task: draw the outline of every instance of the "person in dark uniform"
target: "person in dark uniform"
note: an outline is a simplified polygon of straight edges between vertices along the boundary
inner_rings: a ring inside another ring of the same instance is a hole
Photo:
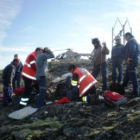
[[[19,88],[21,85],[21,75],[22,67],[23,67],[22,63],[18,57],[18,54],[15,54],[14,57],[14,59],[19,59],[19,64],[16,68],[16,70],[15,75],[12,82],[13,87],[13,91],[15,88]]]
[[[13,63],[11,63],[4,68],[2,77],[3,85],[3,106],[8,106],[8,103],[10,103],[12,99],[12,91],[11,93],[12,87],[12,81],[15,75],[16,68],[19,64],[19,60],[17,59],[15,59],[11,62]]]
[[[140,53],[139,46],[139,45],[132,34],[128,32],[128,33],[125,34],[124,37],[127,41],[127,44],[125,46],[124,51],[126,63],[126,69],[123,82],[123,86],[126,87],[130,79],[132,81],[133,89],[133,91],[132,96],[137,97],[139,96],[139,87],[137,75],[137,70],[138,62],[139,58],[138,57]]]

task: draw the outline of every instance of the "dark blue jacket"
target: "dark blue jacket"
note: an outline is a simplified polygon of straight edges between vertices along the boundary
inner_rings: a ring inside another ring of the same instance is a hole
[[[139,56],[140,50],[139,49],[139,45],[135,39],[133,38],[131,38],[127,43],[125,46],[125,59],[127,60],[129,58],[133,59],[132,60],[132,62],[134,62],[138,63]]]
[[[124,53],[123,55],[124,50],[124,46],[122,44],[119,44],[115,45],[112,49],[112,51],[111,58],[113,62],[122,62],[123,58]]]
[[[12,64],[7,65],[5,68],[4,67],[2,78],[6,83],[11,84],[13,79],[15,75],[16,67]]]

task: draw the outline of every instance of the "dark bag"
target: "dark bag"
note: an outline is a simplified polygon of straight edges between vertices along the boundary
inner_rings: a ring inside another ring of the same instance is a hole
[[[113,91],[119,93],[123,95],[125,94],[125,91],[123,85],[116,83],[111,83],[110,87],[110,91]]]

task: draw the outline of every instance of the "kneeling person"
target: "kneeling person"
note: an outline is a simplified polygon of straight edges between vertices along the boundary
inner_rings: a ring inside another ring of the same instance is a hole
[[[77,88],[78,90],[79,95],[77,95],[81,98],[85,97],[89,94],[96,94],[96,90],[95,85],[97,82],[97,81],[85,68],[81,68],[77,67],[74,65],[70,65],[68,70],[72,73],[72,77],[71,84],[72,86],[75,90],[72,91],[76,91]],[[76,92],[73,92],[71,96],[69,97],[72,101],[73,97],[74,99],[76,95]]]

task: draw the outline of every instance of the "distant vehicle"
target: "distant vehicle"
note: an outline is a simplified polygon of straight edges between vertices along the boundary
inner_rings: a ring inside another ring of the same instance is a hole
[[[89,58],[91,54],[83,53],[79,53],[75,52],[70,49],[67,49],[67,51],[58,55],[57,55],[55,59],[60,60],[71,59],[75,59],[73,58],[78,59],[89,59]]]

